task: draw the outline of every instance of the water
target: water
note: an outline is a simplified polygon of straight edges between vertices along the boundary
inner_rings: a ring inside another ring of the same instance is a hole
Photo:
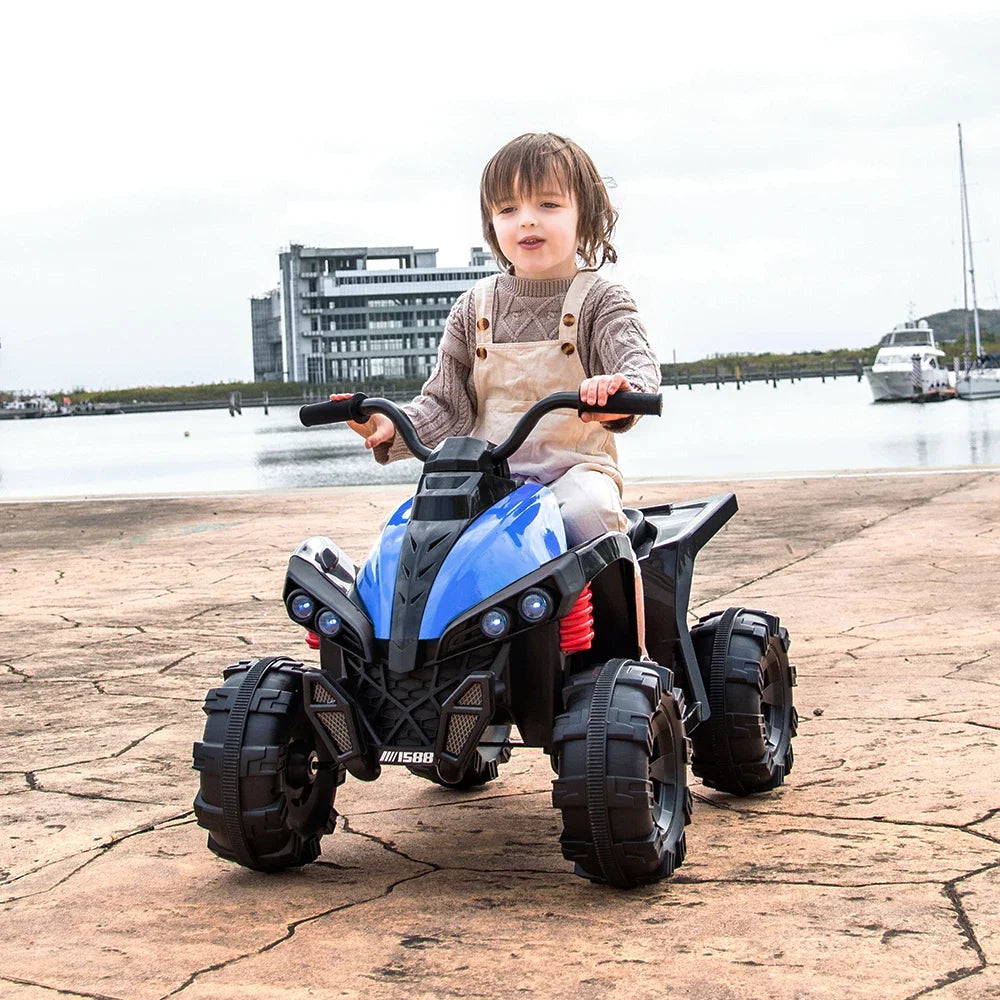
[[[619,437],[620,459],[626,478],[734,478],[761,475],[1000,464],[1000,399],[925,404],[872,404],[866,383],[843,377],[835,381],[745,385],[738,392],[734,386],[664,387],[664,417],[644,419],[636,429]],[[294,407],[280,407],[265,416],[261,409],[245,409],[241,417],[217,410],[0,421],[0,498],[207,492],[416,481],[420,467],[414,460],[380,468],[363,448],[360,439],[344,426],[302,429]]]

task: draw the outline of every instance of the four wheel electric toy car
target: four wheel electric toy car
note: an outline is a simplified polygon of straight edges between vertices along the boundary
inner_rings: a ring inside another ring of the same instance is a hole
[[[551,800],[562,816],[561,850],[581,877],[623,888],[669,877],[685,857],[685,826],[691,819],[688,767],[709,787],[742,796],[776,788],[792,768],[796,722],[788,634],[775,615],[738,606],[707,615],[689,629],[687,617],[695,555],[738,509],[734,494],[627,511],[629,526],[569,549],[555,498],[545,486],[512,478],[507,461],[546,413],[559,408],[588,410],[573,393],[558,393],[535,403],[501,444],[454,436],[431,450],[422,443],[404,412],[392,402],[360,395],[301,408],[306,426],[386,414],[424,468],[416,493],[389,517],[369,558],[359,568],[330,538],[310,537],[290,556],[283,597],[288,614],[319,653],[318,668],[284,656],[268,656],[232,665],[205,700],[206,727],[193,752],[201,783],[194,809],[215,854],[252,869],[272,872],[309,863],[319,856],[321,838],[335,829],[335,794],[346,776],[372,782],[390,765],[450,789],[470,789],[495,779],[515,747],[542,748],[556,771]],[[619,393],[603,409],[618,413],[660,413],[659,395]],[[642,574],[648,660],[638,656],[634,579],[636,559]]]

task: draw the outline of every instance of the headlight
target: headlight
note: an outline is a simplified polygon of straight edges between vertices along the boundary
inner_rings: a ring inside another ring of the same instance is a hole
[[[547,594],[542,591],[530,591],[521,598],[519,609],[521,615],[525,620],[533,623],[540,621],[548,615],[551,607],[551,602]]]
[[[315,609],[315,604],[312,598],[307,594],[303,592],[298,592],[291,597],[288,603],[289,612],[293,618],[300,622],[305,622],[310,619]]]
[[[316,626],[319,632],[325,636],[331,638],[337,635],[341,629],[341,619],[332,611],[328,609],[323,609],[318,614],[316,620]]]
[[[480,625],[483,633],[490,638],[497,638],[506,633],[509,627],[509,619],[507,613],[499,608],[489,609],[482,617]]]

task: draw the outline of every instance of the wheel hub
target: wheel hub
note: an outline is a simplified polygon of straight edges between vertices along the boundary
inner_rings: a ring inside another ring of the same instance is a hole
[[[311,749],[308,753],[298,750],[294,750],[289,753],[287,768],[287,780],[292,787],[301,788],[307,787],[315,782],[321,769],[319,758],[315,749]]]

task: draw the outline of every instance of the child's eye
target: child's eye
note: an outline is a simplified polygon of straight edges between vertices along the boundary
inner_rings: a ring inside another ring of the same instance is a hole
[[[514,210],[513,206],[505,206],[498,209],[496,214],[500,215],[512,213]]]
[[[552,202],[546,202],[542,203],[542,208],[557,208],[562,207],[558,203]]]

